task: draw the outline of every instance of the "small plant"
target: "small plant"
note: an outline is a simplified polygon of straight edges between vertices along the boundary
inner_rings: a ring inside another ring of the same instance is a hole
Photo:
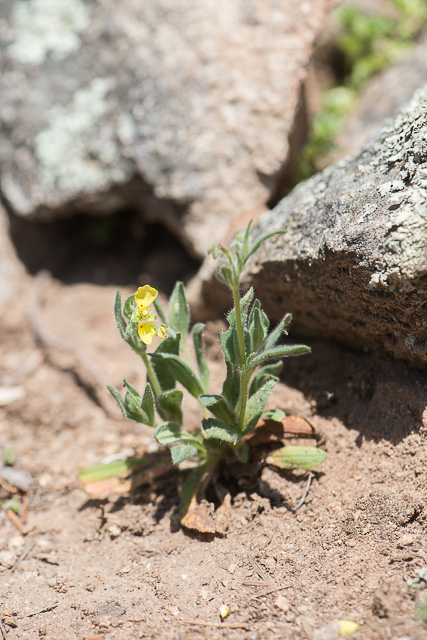
[[[146,385],[142,395],[125,380],[125,397],[112,387],[107,387],[126,417],[154,428],[154,436],[159,444],[170,448],[172,461],[176,465],[189,460],[193,466],[184,484],[181,505],[181,522],[190,527],[189,512],[202,492],[221,465],[235,461],[246,463],[250,458],[251,439],[264,412],[267,401],[278,379],[284,357],[303,355],[311,351],[306,345],[288,345],[278,344],[291,322],[291,314],[286,314],[278,325],[270,331],[270,323],[251,287],[242,298],[240,294],[240,279],[245,264],[265,239],[282,231],[268,233],[255,240],[250,239],[250,223],[245,231],[237,235],[229,247],[220,244],[210,248],[210,253],[221,260],[216,276],[230,288],[234,304],[227,316],[228,330],[219,334],[226,365],[226,376],[221,389],[213,393],[209,391],[209,367],[203,351],[202,336],[205,324],[198,323],[193,326],[190,333],[194,354],[194,363],[189,352],[187,338],[190,327],[190,314],[183,283],[178,281],[171,295],[167,316],[157,299],[157,291],[149,285],[141,287],[122,304],[119,291],[115,301],[115,317],[122,337],[142,359],[147,372]],[[312,468],[324,460],[326,453],[313,447],[296,447],[286,446],[268,457],[268,463],[283,468]],[[198,400],[201,412],[201,427],[194,432],[186,430],[182,405],[183,391],[178,384]],[[162,340],[153,352],[146,351],[156,336]],[[284,416],[283,411],[268,413],[275,421]],[[87,469],[81,479],[94,476]],[[153,305],[160,321],[152,311]]]

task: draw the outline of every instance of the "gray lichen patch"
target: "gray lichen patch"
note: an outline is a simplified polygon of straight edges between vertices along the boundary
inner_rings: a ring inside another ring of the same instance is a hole
[[[77,192],[100,189],[108,182],[111,171],[111,167],[118,158],[117,144],[111,138],[107,140],[97,149],[91,148],[91,130],[106,111],[106,97],[114,82],[109,78],[96,78],[86,88],[78,90],[75,94],[70,108],[55,107],[47,128],[38,133],[35,139],[35,152],[41,168],[41,177],[45,187],[56,185],[60,190]]]
[[[80,33],[87,29],[90,23],[90,16],[88,8],[82,0],[29,0],[25,2],[17,0],[13,8],[11,22],[16,34],[15,40],[8,48],[8,54],[13,58],[24,64],[41,64],[50,52],[58,60],[62,59],[77,50],[81,44]]]

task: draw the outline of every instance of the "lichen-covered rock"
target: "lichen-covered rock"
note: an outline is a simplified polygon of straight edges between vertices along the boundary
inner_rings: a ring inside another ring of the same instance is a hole
[[[337,136],[336,140],[337,150],[333,152],[330,157],[335,161],[344,156],[355,153],[374,131],[386,118],[395,116],[405,105],[409,101],[416,90],[427,82],[427,32],[402,59],[390,65],[381,72],[373,76],[362,89],[359,96],[355,107],[345,124],[343,129]]]
[[[245,277],[245,286],[253,285],[271,319],[277,321],[289,310],[294,314],[293,332],[299,335],[333,339],[359,349],[380,348],[417,366],[427,366],[427,85],[416,93],[409,105],[393,120],[387,121],[356,155],[341,161],[299,185],[271,211],[263,215],[254,230],[255,236],[274,229],[287,228],[286,234],[273,237],[264,243],[248,265]],[[192,285],[192,299],[198,318],[226,305],[222,290],[213,284],[213,270],[209,261],[198,278]]]
[[[332,0],[287,0],[280,3],[270,0],[254,3],[243,0],[147,0],[143,2],[103,0],[3,0],[0,9],[1,70],[0,143],[1,192],[18,215],[46,219],[67,215],[78,209],[103,214],[127,205],[139,207],[146,217],[164,222],[201,256],[208,243],[221,237],[234,215],[257,207],[269,200],[278,173],[288,155],[288,135],[294,120],[300,88],[313,43]]]

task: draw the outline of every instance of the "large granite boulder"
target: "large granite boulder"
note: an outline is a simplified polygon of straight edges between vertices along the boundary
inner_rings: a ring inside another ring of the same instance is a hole
[[[253,285],[271,319],[277,321],[289,310],[294,314],[293,332],[303,336],[334,339],[358,349],[382,349],[417,366],[427,366],[427,85],[417,92],[407,107],[375,133],[358,153],[341,161],[299,185],[271,211],[263,215],[253,231],[256,236],[272,229],[286,228],[288,233],[267,240],[249,264],[245,276],[245,286]],[[192,284],[192,298],[198,318],[223,308],[226,304],[222,290],[214,282],[211,262],[207,262],[201,276]]]
[[[43,219],[69,215],[76,210],[104,214],[126,206],[138,207],[148,219],[165,222],[197,255],[202,255],[207,244],[222,237],[234,215],[268,202],[280,169],[288,156],[288,136],[294,121],[301,86],[314,41],[328,8],[334,4],[334,0],[265,0],[255,3],[244,0],[146,0],[137,3],[132,0],[2,0],[0,11],[0,78],[0,156],[1,192],[17,215]]]

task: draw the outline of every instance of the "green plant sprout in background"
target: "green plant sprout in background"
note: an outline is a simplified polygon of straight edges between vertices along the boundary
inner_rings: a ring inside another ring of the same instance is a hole
[[[239,233],[229,247],[220,244],[210,248],[210,253],[221,260],[216,276],[231,289],[234,304],[227,316],[228,330],[219,334],[226,365],[226,376],[221,389],[214,393],[209,392],[209,367],[202,348],[202,333],[205,325],[199,322],[193,326],[190,335],[195,355],[193,363],[188,350],[187,337],[190,327],[190,315],[183,282],[177,282],[171,296],[167,315],[157,299],[157,290],[148,285],[139,288],[136,293],[127,298],[122,309],[120,293],[116,295],[115,316],[122,338],[141,357],[147,372],[146,385],[142,395],[125,380],[125,398],[115,388],[107,387],[126,417],[154,428],[154,436],[159,444],[170,448],[173,464],[191,461],[193,468],[185,481],[181,503],[181,521],[188,526],[185,518],[198,493],[208,484],[222,464],[234,461],[245,463],[250,459],[250,437],[262,417],[268,399],[277,381],[284,357],[303,355],[311,351],[306,345],[283,345],[278,343],[291,322],[291,315],[287,313],[276,327],[270,331],[270,322],[252,288],[241,298],[240,293],[240,279],[245,264],[265,239],[283,231],[275,231],[251,241],[249,224],[244,232]],[[327,453],[314,447],[286,446],[268,456],[268,463],[283,468],[312,468],[324,460]],[[186,431],[182,406],[183,389],[196,398],[200,406],[201,424],[195,432]],[[79,475],[83,483],[109,475],[108,470],[99,466],[84,471]],[[130,463],[115,461],[115,471],[131,470]],[[156,337],[162,340],[153,352],[146,351]],[[160,319],[160,323],[151,309],[152,304]],[[283,411],[273,415],[284,416]]]
[[[311,132],[308,141],[300,155],[296,182],[326,167],[328,154],[334,150],[334,138],[342,128],[346,118],[354,107],[360,89],[369,78],[400,58],[406,53],[427,22],[427,0],[389,0],[396,7],[397,14],[394,18],[376,13],[370,13],[353,6],[344,6],[337,9],[335,15],[341,29],[336,45],[344,63],[344,78],[342,82],[326,91],[322,101],[322,108],[311,123]]]

